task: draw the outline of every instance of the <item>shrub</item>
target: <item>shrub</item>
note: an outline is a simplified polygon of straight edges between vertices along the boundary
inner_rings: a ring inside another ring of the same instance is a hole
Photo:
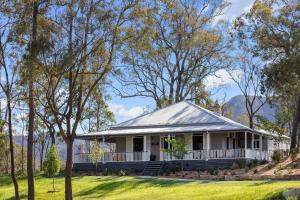
[[[239,169],[240,167],[237,162],[234,162],[231,167],[231,170]]]
[[[297,153],[296,149],[292,149],[290,152],[290,157],[293,162],[297,160]]]
[[[293,168],[297,168],[297,163],[295,162],[293,162]]]
[[[250,168],[256,167],[258,165],[258,161],[259,160],[255,159],[253,160],[252,160],[249,162],[247,166]]]
[[[102,173],[103,176],[108,176],[108,170],[109,169],[105,168]]]
[[[219,173],[219,171],[218,170],[214,170],[213,173],[213,175],[217,176]]]
[[[288,170],[288,174],[291,175],[292,173],[292,169],[293,168],[289,167],[286,169]]]
[[[249,167],[245,167],[245,172],[248,172],[249,171]]]
[[[226,171],[224,171],[224,175],[228,175],[228,172]]]
[[[260,164],[263,165],[268,163],[268,161],[264,159],[265,160],[260,161]]]
[[[208,169],[208,173],[211,175],[215,174],[214,173],[214,170],[212,169]]]
[[[282,170],[284,169],[282,165],[279,165],[279,168],[277,169]]]
[[[53,145],[50,148],[50,149],[46,156],[45,160],[43,164],[43,170],[44,170],[46,175],[49,176],[53,176],[57,174],[60,171],[61,163],[57,148],[55,147],[57,146]]]
[[[170,171],[168,170],[165,171],[165,176],[169,176],[170,175]]]
[[[276,162],[276,163],[280,162],[280,161],[282,158],[282,152],[278,150],[275,150],[273,153],[272,157],[272,161]]]
[[[290,196],[286,199],[289,200],[297,200],[298,198],[294,196]]]

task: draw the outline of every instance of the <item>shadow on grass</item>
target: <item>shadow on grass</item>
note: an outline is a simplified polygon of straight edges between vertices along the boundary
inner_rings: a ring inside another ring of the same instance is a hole
[[[283,192],[279,192],[277,193],[276,193],[272,195],[265,198],[265,200],[285,200],[284,195],[283,197]]]
[[[269,180],[265,180],[267,181],[258,182],[251,185],[249,185],[253,187],[254,186],[259,186],[271,184],[276,182],[277,181]]]
[[[181,186],[185,184],[189,184],[190,182],[179,181],[169,180],[147,179],[137,178],[124,180],[116,178],[99,178],[95,180],[103,181],[96,186],[90,189],[77,193],[76,196],[85,196],[93,195],[94,199],[95,197],[99,198],[107,195],[110,193],[116,192],[118,194],[131,190],[133,190],[138,187],[141,189],[145,188],[154,187],[160,187],[158,188],[177,186],[175,185],[179,185]]]
[[[23,194],[21,194],[20,197],[20,199],[27,199],[27,195]],[[13,196],[11,197],[5,200],[15,200],[15,196]]]

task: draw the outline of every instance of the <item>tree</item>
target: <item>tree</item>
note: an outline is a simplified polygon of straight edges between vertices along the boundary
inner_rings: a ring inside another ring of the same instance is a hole
[[[258,122],[257,125],[258,127],[267,131],[271,133],[271,136],[272,140],[276,142],[278,148],[279,148],[279,144],[284,140],[284,136],[286,136],[288,132],[286,127],[281,124],[280,118],[276,117],[275,123],[271,122],[264,117],[259,115],[256,116]]]
[[[43,169],[47,176],[52,177],[53,181],[52,184],[53,188],[52,191],[55,192],[54,180],[54,176],[58,173],[59,173],[61,164],[60,158],[58,152],[58,151],[55,145],[51,145],[50,149],[47,154],[45,160],[43,164]]]
[[[87,103],[88,107],[87,106],[83,112],[82,117],[82,118],[80,123],[83,130],[89,132],[97,132],[103,130],[107,130],[115,121],[114,114],[110,111],[106,102],[110,97],[107,95],[103,95],[104,92],[102,88],[98,87],[93,92]]]
[[[42,53],[44,59],[42,73],[42,84],[38,84],[45,90],[43,98],[47,101],[42,105],[51,110],[55,121],[55,125],[67,147],[67,156],[65,174],[65,200],[72,200],[72,180],[73,144],[77,131],[78,126],[82,118],[83,112],[92,93],[100,84],[104,84],[107,76],[111,70],[115,60],[115,54],[122,42],[124,34],[123,30],[124,26],[132,16],[132,10],[137,2],[129,0],[120,2],[110,1],[87,1],[81,2],[71,1],[67,1],[53,14],[56,24],[59,28],[55,38],[51,40],[51,49]],[[66,12],[59,12],[60,9]]]
[[[92,142],[89,157],[94,164],[95,164],[96,168],[95,167],[96,173],[97,174],[98,169],[97,171],[98,161],[102,158],[103,152],[103,151],[101,147],[99,142],[96,140]]]
[[[171,147],[172,148],[166,149],[162,149],[171,156],[181,160],[181,169],[183,172],[183,160],[184,156],[189,152],[186,149],[187,142],[186,142],[184,138],[168,138],[164,140],[169,143]]]
[[[10,157],[10,161],[11,177],[14,185],[15,193],[15,199],[19,200],[20,198],[19,193],[18,184],[15,172],[15,168],[14,145],[13,139],[12,118],[12,102],[14,99],[14,93],[16,78],[16,67],[13,65],[16,64],[8,58],[11,53],[8,49],[9,42],[8,35],[9,30],[10,26],[7,26],[12,22],[7,18],[5,18],[4,22],[0,24],[1,28],[0,31],[0,73],[1,77],[5,77],[0,82],[0,86],[5,96],[7,113],[7,121],[6,121],[8,128],[9,141]],[[11,64],[8,64],[9,61]]]
[[[262,61],[258,58],[253,55],[252,48],[253,45],[249,42],[250,39],[244,34],[243,30],[237,29],[236,30],[237,33],[233,34],[234,40],[237,44],[236,54],[233,59],[232,66],[232,70],[238,73],[229,73],[232,79],[236,84],[242,93],[244,97],[245,102],[245,106],[247,111],[249,122],[248,124],[250,128],[254,128],[254,120],[255,116],[259,111],[267,102],[267,97],[263,95],[261,89],[263,85],[262,74],[262,70],[264,66]]]
[[[218,70],[227,66],[225,52],[227,52],[229,46],[221,30],[212,27],[211,24],[222,12],[227,5],[227,1],[202,1],[190,0],[186,1],[172,0],[163,1],[159,0],[155,0],[147,3],[136,10],[135,24],[128,28],[127,33],[130,37],[124,50],[122,67],[119,68],[121,73],[117,78],[124,89],[117,89],[118,94],[124,98],[140,96],[143,97],[148,97],[154,100],[157,108],[161,108],[167,105],[187,99],[198,99],[196,90],[203,82],[204,78],[215,73]]]
[[[256,45],[254,49],[258,55],[268,63],[263,72],[264,76],[264,88],[271,90],[275,93],[277,97],[283,97],[288,96],[292,99],[294,99],[293,120],[291,140],[291,149],[300,148],[300,144],[296,144],[300,142],[297,138],[300,120],[300,83],[299,79],[300,73],[299,67],[300,51],[299,46],[300,36],[299,31],[300,27],[299,22],[299,2],[291,0],[256,0],[249,13],[245,14],[238,19],[238,26],[246,27],[247,34],[252,38]]]

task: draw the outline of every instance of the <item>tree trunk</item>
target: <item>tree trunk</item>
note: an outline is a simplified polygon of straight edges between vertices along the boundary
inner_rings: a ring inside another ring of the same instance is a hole
[[[11,108],[10,95],[8,94],[7,96],[7,100],[8,116],[8,120],[9,136],[10,154],[11,172],[11,177],[14,185],[15,195],[15,199],[18,200],[20,199],[19,195],[18,184],[15,173],[14,155],[13,137],[12,132],[12,113]],[[7,91],[8,92],[9,94],[9,91]]]
[[[28,199],[30,200],[34,200],[34,183],[33,164],[33,142],[34,122],[34,107],[33,90],[33,86],[32,81],[30,81],[29,86],[29,112],[28,129],[28,133],[27,152],[27,166],[28,186]]]
[[[297,141],[297,136],[300,120],[300,96],[298,96],[297,99],[296,109],[294,114],[293,125],[292,123],[292,128],[291,143],[290,150],[296,149],[297,147],[297,143],[298,145],[298,150],[299,152],[300,145],[298,144],[299,140],[299,136],[298,135],[298,139]]]
[[[44,140],[41,144],[40,160],[40,171],[42,171],[43,167],[42,168],[43,164],[43,160],[44,152],[44,147],[45,145]]]
[[[249,116],[249,126],[252,130],[254,126],[254,124],[253,120],[254,116]]]
[[[22,142],[21,146],[22,144],[21,149],[21,163],[22,167],[21,165],[22,175],[24,172],[24,134],[22,131]]]
[[[29,92],[28,97],[29,98],[28,103],[29,110],[28,129],[28,134],[27,155],[27,160],[28,192],[28,200],[33,200],[35,199],[34,192],[34,184],[33,163],[33,148],[32,150],[33,145],[34,123],[35,108],[34,101],[34,91],[33,78],[33,74],[32,74],[34,66],[30,66],[29,70],[29,74],[28,91]],[[32,5],[33,9],[32,14],[32,36],[31,40],[30,51],[31,59],[34,59],[33,60],[32,64],[36,58],[36,51],[35,47],[36,43],[37,27],[38,3],[37,0],[36,2],[35,0]]]
[[[67,156],[65,173],[65,200],[72,200],[72,184],[71,180],[72,176],[72,169],[73,151],[73,141],[72,139],[68,137],[66,141],[67,145]]]

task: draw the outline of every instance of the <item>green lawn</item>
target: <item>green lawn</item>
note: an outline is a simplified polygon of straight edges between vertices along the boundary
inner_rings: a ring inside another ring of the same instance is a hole
[[[278,199],[281,193],[288,188],[296,187],[300,187],[300,181],[228,181],[224,182],[192,181],[177,181],[150,179],[143,179],[131,177],[115,177],[88,176],[84,177],[73,177],[73,187],[74,199],[103,199],[115,200],[120,199],[141,200],[178,199],[186,199],[191,200],[198,199],[229,200],[240,199],[244,200],[257,199]],[[61,191],[56,193],[50,193],[46,192],[51,188],[51,179],[48,179],[41,176],[35,178],[36,194],[36,199],[43,199],[52,200],[57,199],[61,200],[64,196],[64,179],[59,177],[56,181],[56,187]],[[0,199],[13,199],[13,186],[9,177],[0,177]],[[26,179],[19,181],[22,199],[26,199]]]

